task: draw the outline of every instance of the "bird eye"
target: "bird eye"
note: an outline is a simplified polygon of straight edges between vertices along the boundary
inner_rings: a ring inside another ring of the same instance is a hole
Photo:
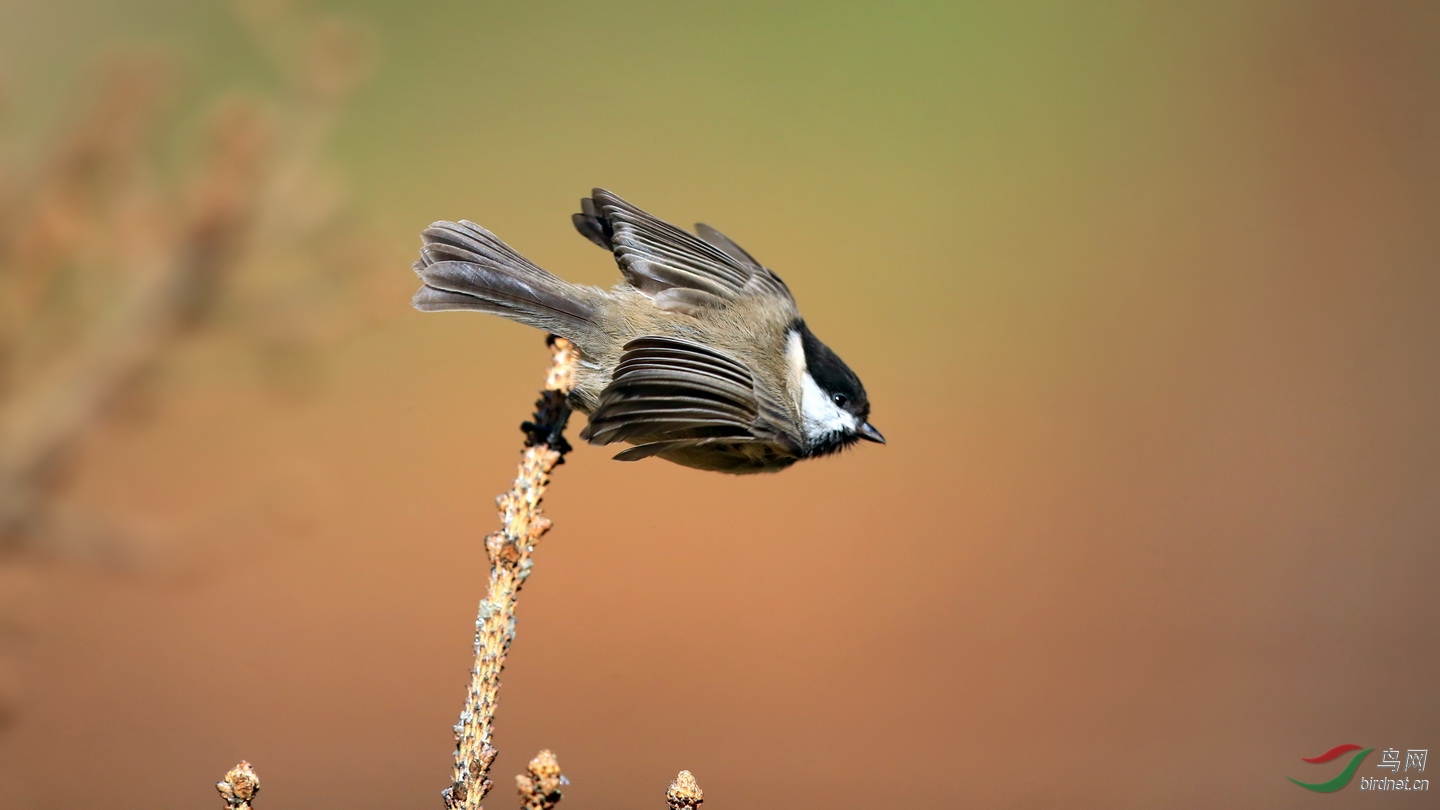
[[[831,398],[833,403],[838,407],[843,408],[849,404],[849,398],[842,394],[832,394]]]

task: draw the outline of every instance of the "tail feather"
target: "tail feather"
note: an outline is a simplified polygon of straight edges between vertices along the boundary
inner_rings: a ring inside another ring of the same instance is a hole
[[[585,288],[569,284],[535,265],[485,230],[469,221],[437,222],[422,232],[423,246],[413,269],[425,284],[413,298],[413,306],[423,311],[468,310],[488,312],[569,337],[578,329],[593,323],[596,313]]]
[[[510,266],[523,273],[548,278],[555,277],[538,267],[483,228],[469,221],[462,220],[458,223],[445,221],[436,222],[422,232],[422,253],[433,256],[435,262],[452,260],[457,261],[480,262],[486,260],[499,264]]]

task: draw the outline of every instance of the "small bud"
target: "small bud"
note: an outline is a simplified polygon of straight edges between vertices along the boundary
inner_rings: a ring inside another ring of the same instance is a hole
[[[687,770],[681,770],[667,791],[667,800],[670,810],[696,810],[703,801],[703,792],[692,774]]]
[[[216,787],[229,808],[236,810],[245,810],[250,807],[250,803],[258,793],[260,786],[259,778],[250,763],[242,761],[224,775],[223,780],[217,783]]]
[[[558,760],[550,750],[543,750],[528,764],[528,775],[517,775],[516,782],[521,800],[522,810],[552,810],[562,797],[560,787],[568,782],[561,772]]]

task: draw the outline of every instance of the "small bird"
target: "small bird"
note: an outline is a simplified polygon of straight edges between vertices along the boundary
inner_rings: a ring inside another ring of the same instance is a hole
[[[595,189],[572,219],[578,232],[613,255],[625,280],[610,290],[568,283],[533,264],[488,231],[468,221],[434,223],[422,233],[423,244],[414,269],[423,282],[412,303],[421,311],[470,310],[495,314],[569,339],[581,352],[571,404],[590,418],[580,437],[597,446],[623,442],[634,445],[614,457],[625,462],[655,457],[698,469],[740,474],[782,470],[799,460],[835,453],[861,440],[885,444],[882,434],[867,421],[871,409],[863,384],[848,366],[810,331],[784,281],[719,231],[700,223],[696,235],[658,219],[605,189]]]

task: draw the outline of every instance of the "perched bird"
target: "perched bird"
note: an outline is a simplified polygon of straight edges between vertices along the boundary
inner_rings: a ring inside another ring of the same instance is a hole
[[[867,420],[871,408],[862,383],[846,364],[811,332],[783,281],[719,231],[700,223],[697,236],[660,220],[603,189],[595,189],[572,220],[584,237],[612,253],[625,281],[610,290],[571,284],[536,266],[486,230],[470,222],[437,222],[423,232],[420,259],[413,267],[423,282],[412,303],[422,311],[471,310],[496,314],[567,338],[582,352],[571,403],[590,418],[580,437],[596,445],[624,442],[634,445],[614,457],[625,462],[656,456],[688,467],[731,473],[778,471],[802,459],[832,454],[862,439],[884,444],[884,437]]]

